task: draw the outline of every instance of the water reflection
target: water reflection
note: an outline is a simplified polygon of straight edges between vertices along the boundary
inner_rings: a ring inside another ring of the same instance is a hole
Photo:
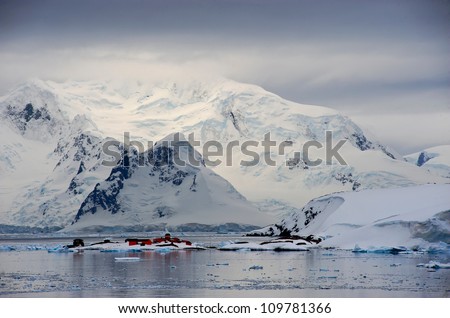
[[[431,259],[448,264],[450,255],[399,255],[355,254],[343,251],[314,250],[307,252],[238,252],[210,250],[200,251],[185,250],[162,253],[153,251],[126,253],[107,253],[96,251],[86,251],[82,253],[52,254],[44,251],[0,252],[0,297],[210,297],[390,297],[449,297],[450,270],[431,271],[415,266],[419,263],[428,263]],[[139,262],[117,262],[116,257],[139,257]]]

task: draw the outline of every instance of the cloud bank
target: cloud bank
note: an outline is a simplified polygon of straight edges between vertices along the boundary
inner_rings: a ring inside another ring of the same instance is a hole
[[[372,130],[381,140],[405,153],[441,143],[450,143],[448,126],[444,121],[450,119],[450,64],[449,60],[450,2],[445,0],[371,1],[289,1],[248,0],[208,1],[204,0],[128,1],[105,0],[91,1],[20,1],[0,1],[0,94],[29,77],[57,80],[110,79],[137,79],[150,81],[165,79],[205,78],[221,76],[259,85],[284,97],[302,103],[323,105],[339,109]]]

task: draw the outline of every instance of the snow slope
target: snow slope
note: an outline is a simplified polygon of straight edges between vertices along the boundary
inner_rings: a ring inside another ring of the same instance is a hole
[[[293,213],[281,222],[280,228],[293,234],[308,235],[313,234],[328,238],[320,245],[352,249],[356,245],[363,249],[374,249],[403,246],[410,248],[417,246],[426,247],[433,243],[441,242],[450,244],[450,184],[445,185],[426,185],[393,189],[378,189],[330,194],[312,200],[302,209],[301,213]]]
[[[450,178],[450,145],[443,145],[426,149],[420,152],[412,154],[405,156],[405,159],[409,162],[418,166],[436,175],[446,178]]]

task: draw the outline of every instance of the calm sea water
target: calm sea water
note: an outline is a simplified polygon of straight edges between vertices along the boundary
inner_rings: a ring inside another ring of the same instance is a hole
[[[71,239],[1,239],[0,247],[13,246],[17,251],[0,251],[0,297],[450,297],[450,269],[440,269],[436,270],[418,267],[417,264],[432,261],[450,263],[450,254],[409,254],[401,255],[379,254],[357,254],[347,251],[315,249],[307,252],[244,252],[220,251],[213,249],[169,252],[165,253],[152,251],[135,253],[108,253],[97,251],[86,251],[82,253],[49,253],[43,248],[69,243]],[[207,245],[217,245],[220,241],[242,239],[234,237],[204,237],[188,237],[192,242],[203,242]],[[139,257],[138,261],[127,262],[117,261],[116,257]],[[262,240],[257,238],[249,239],[243,240]],[[87,238],[87,242],[96,240]]]

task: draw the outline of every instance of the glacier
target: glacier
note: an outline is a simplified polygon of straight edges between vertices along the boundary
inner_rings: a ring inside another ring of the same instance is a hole
[[[407,155],[404,157],[407,161],[420,167],[423,169],[428,171],[433,174],[446,178],[450,179],[450,145],[442,145],[440,146],[432,147],[419,152]]]

